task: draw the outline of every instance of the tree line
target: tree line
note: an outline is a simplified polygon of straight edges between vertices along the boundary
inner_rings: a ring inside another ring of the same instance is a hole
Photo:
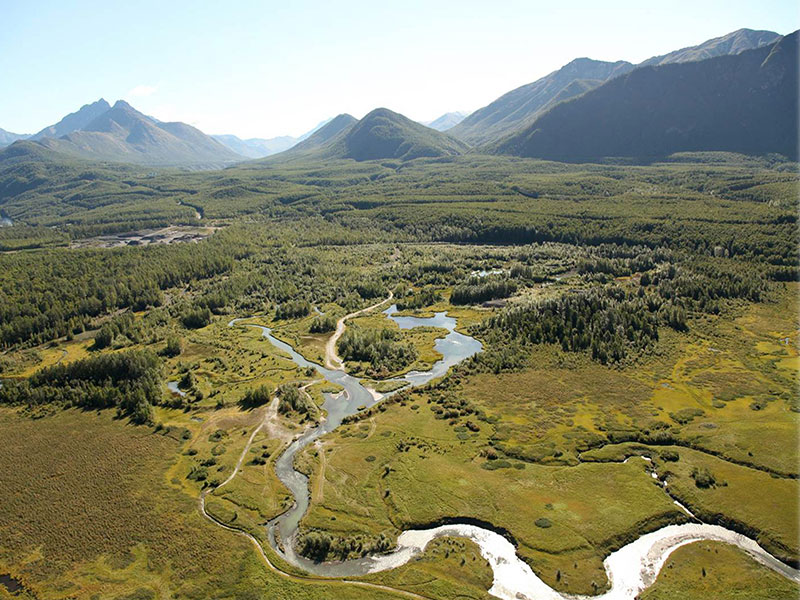
[[[46,404],[93,409],[117,408],[120,415],[129,416],[133,422],[141,424],[152,422],[153,416],[152,407],[160,402],[162,395],[162,384],[160,363],[156,355],[148,350],[131,350],[121,352],[105,353],[65,364],[58,364],[38,370],[26,380],[6,380],[0,388],[0,404],[37,406]]]

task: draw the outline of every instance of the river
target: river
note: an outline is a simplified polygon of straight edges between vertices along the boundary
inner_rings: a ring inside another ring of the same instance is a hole
[[[323,407],[328,416],[318,425],[308,430],[292,442],[276,461],[275,470],[278,477],[290,491],[294,499],[292,508],[267,524],[270,544],[288,562],[314,575],[329,577],[352,577],[399,567],[421,553],[430,541],[441,536],[465,537],[475,542],[493,570],[494,581],[489,593],[504,600],[574,600],[581,597],[563,595],[544,583],[517,554],[513,544],[497,532],[470,524],[454,524],[421,530],[404,531],[398,538],[396,549],[390,553],[351,560],[318,563],[297,554],[293,543],[301,520],[309,508],[309,478],[294,469],[294,459],[298,452],[320,437],[335,430],[346,417],[372,406],[389,395],[373,394],[356,378],[339,369],[329,369],[307,360],[288,344],[274,337],[269,327],[247,324],[258,329],[274,346],[283,351],[301,368],[313,367],[324,379],[345,388],[341,394],[326,394]],[[800,573],[771,556],[753,540],[720,526],[703,524],[669,525],[644,535],[608,556],[603,563],[612,586],[604,595],[592,597],[607,600],[632,600],[653,582],[670,553],[682,545],[701,540],[721,541],[735,545],[763,564],[800,584]],[[404,388],[423,385],[447,372],[449,368],[482,350],[481,342],[454,330],[458,322],[444,311],[429,317],[397,316],[396,304],[383,312],[402,329],[426,326],[447,329],[448,335],[435,341],[436,350],[443,355],[428,371],[413,371],[392,380],[407,383]],[[244,319],[234,319],[228,324],[232,326]]]

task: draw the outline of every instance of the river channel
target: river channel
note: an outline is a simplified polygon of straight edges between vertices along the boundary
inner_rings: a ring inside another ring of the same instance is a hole
[[[355,377],[342,370],[330,369],[307,360],[288,344],[274,337],[268,327],[244,324],[258,329],[277,348],[287,353],[300,368],[314,368],[325,380],[343,386],[344,392],[326,395],[323,407],[327,414],[325,419],[293,441],[276,461],[275,468],[278,478],[290,491],[294,499],[292,508],[267,524],[270,544],[288,562],[314,575],[328,577],[352,577],[399,567],[421,553],[430,541],[441,536],[463,537],[474,541],[493,570],[494,578],[491,594],[504,600],[573,600],[584,597],[564,595],[554,590],[534,574],[529,565],[518,557],[513,544],[497,532],[468,523],[445,525],[429,529],[404,531],[398,538],[396,549],[390,553],[351,560],[319,563],[301,556],[295,551],[294,544],[300,521],[309,508],[309,478],[294,469],[294,460],[298,452],[322,436],[335,430],[345,418],[372,406],[389,395],[373,394]],[[682,545],[701,540],[719,541],[735,545],[762,564],[800,584],[800,573],[770,555],[753,540],[735,532],[716,525],[700,524],[669,525],[644,535],[608,556],[603,563],[612,586],[605,594],[591,598],[607,600],[631,600],[653,583],[669,554]],[[433,317],[396,316],[397,309],[395,304],[383,312],[402,329],[427,326],[447,329],[447,335],[436,340],[435,348],[443,357],[427,371],[413,371],[392,380],[408,384],[400,389],[421,386],[446,373],[451,367],[481,351],[483,345],[477,340],[454,330],[458,322],[444,312],[435,313]],[[235,319],[228,324],[232,326],[245,319]]]

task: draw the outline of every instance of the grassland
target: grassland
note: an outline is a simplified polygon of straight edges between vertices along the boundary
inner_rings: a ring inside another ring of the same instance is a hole
[[[725,544],[709,542],[698,542],[680,548],[671,555],[654,585],[641,594],[641,600],[671,600],[679,598],[685,600],[706,600],[710,598],[721,600],[795,600],[798,596],[798,588],[767,568],[760,565],[738,550]]]
[[[343,427],[307,455],[313,482],[312,508],[302,526],[347,538],[358,532],[393,535],[406,528],[429,525],[452,517],[475,518],[512,533],[524,558],[552,586],[574,593],[590,593],[606,585],[600,562],[606,553],[630,539],[629,534],[686,518],[646,473],[644,462],[619,463],[628,455],[642,453],[655,457],[659,475],[667,480],[669,492],[708,522],[718,522],[747,533],[786,561],[798,560],[797,414],[791,410],[796,375],[783,366],[796,355],[796,285],[779,286],[769,303],[730,306],[730,313],[696,324],[691,335],[665,332],[654,355],[611,370],[584,357],[545,346],[534,349],[527,368],[502,374],[480,373],[462,377],[444,393],[466,399],[482,418],[471,418],[478,431],[465,426],[468,418],[438,419],[431,409],[437,402],[430,392],[414,393],[408,400],[376,412],[372,418]],[[609,432],[628,437],[665,429],[683,446],[636,444],[634,450],[620,453],[611,446],[589,451],[608,441]],[[719,483],[710,489],[698,489],[691,472],[710,468]],[[660,452],[672,449],[681,457],[677,462],[659,461]],[[713,386],[726,381],[739,392],[733,398]],[[537,519],[546,518],[551,526],[544,529],[533,526]],[[703,411],[687,421],[682,417],[688,409]],[[758,430],[771,432],[763,442],[756,442]],[[738,386],[747,373],[748,385]]]
[[[201,423],[174,411],[160,414],[171,429],[135,427],[113,419],[110,413],[67,411],[35,421],[5,409],[0,414],[0,431],[10,447],[0,458],[0,487],[2,494],[0,529],[4,542],[0,556],[0,572],[13,574],[35,599],[76,598],[250,598],[307,599],[336,597],[350,600],[403,597],[388,590],[287,579],[267,569],[248,542],[205,521],[197,509],[197,488],[185,479],[187,452],[193,448],[201,455],[222,444],[226,451],[216,454],[223,473],[230,468],[248,430],[260,415],[224,411]],[[453,598],[451,583],[458,581],[457,593],[478,599],[490,572],[475,549],[462,541],[441,540],[414,563],[396,571],[384,581],[379,575],[371,580],[412,590],[430,586],[436,598]],[[250,465],[239,476],[243,481],[231,489],[231,497],[245,506],[250,492],[264,492],[264,478],[271,481],[269,474]],[[226,431],[221,443],[207,439],[217,431]],[[275,441],[257,437],[256,446],[260,452],[262,443]],[[183,430],[192,431],[189,440],[184,439]],[[0,597],[11,597],[2,588]],[[267,511],[260,502],[257,512]]]
[[[556,469],[514,461],[505,468],[486,469],[495,465],[482,455],[487,450],[487,434],[482,431],[467,435],[435,417],[428,404],[415,398],[406,405],[391,405],[373,421],[348,425],[326,439],[320,448],[309,450],[314,467],[312,482],[312,509],[302,524],[307,528],[319,528],[344,537],[360,532],[395,534],[402,529],[427,526],[448,518],[474,518],[511,532],[518,544],[519,551],[548,583],[572,591],[592,591],[605,585],[605,576],[601,565],[603,549],[614,549],[636,532],[683,519],[682,514],[667,496],[662,493],[640,464],[615,465],[591,464]],[[546,528],[535,526],[537,518],[549,520]]]

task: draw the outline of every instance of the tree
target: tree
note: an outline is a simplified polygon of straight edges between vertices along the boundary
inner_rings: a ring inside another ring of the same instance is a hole
[[[162,352],[163,355],[169,357],[174,357],[180,355],[182,351],[182,346],[181,341],[179,337],[173,335],[167,338],[165,347]]]
[[[110,346],[113,341],[114,334],[112,330],[109,325],[103,325],[100,329],[95,336],[94,347],[96,349],[102,349]]]

